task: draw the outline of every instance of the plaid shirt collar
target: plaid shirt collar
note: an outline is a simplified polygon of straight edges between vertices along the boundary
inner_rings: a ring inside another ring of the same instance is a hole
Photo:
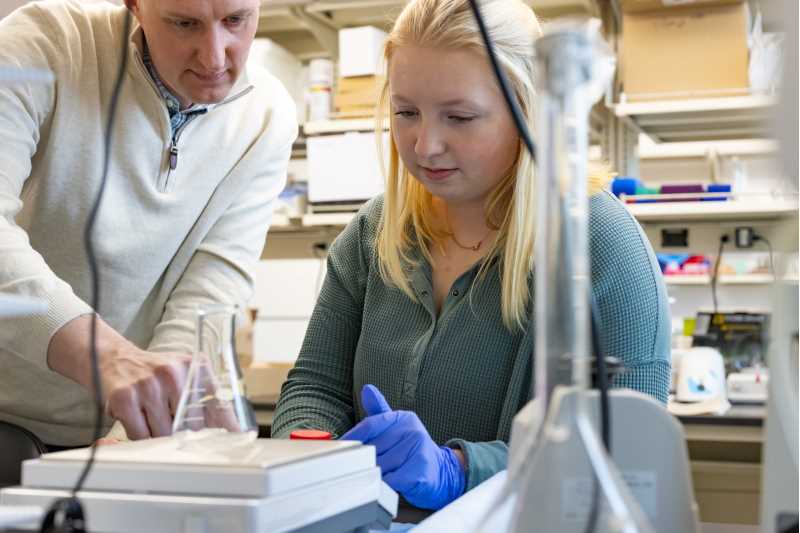
[[[198,104],[194,104],[187,108],[182,110],[179,99],[165,85],[159,76],[152,61],[146,39],[142,38],[142,60],[150,75],[166,103],[170,119],[171,126],[173,133],[188,122],[192,118],[208,111],[208,106]]]

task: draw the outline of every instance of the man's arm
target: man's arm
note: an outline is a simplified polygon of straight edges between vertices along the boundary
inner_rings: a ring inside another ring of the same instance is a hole
[[[71,287],[56,276],[37,252],[31,246],[26,232],[15,223],[15,217],[23,207],[20,195],[32,169],[31,159],[37,151],[42,128],[49,120],[55,104],[56,84],[59,80],[57,51],[53,35],[39,7],[28,6],[0,21],[0,64],[12,67],[42,69],[55,72],[56,81],[46,84],[24,84],[11,87],[0,87],[0,291],[39,298],[48,302],[48,311],[45,315],[9,320],[0,333],[3,346],[41,367],[47,368],[46,353],[51,336],[64,324],[78,316],[91,312],[91,308],[74,294]]]
[[[0,65],[53,71],[57,80],[53,83],[0,88],[0,291],[40,298],[48,302],[48,312],[41,316],[9,319],[0,330],[0,342],[4,348],[46,370],[53,370],[91,390],[90,333],[91,307],[74,293],[70,285],[59,278],[31,245],[27,233],[14,221],[24,204],[21,199],[23,188],[31,173],[33,156],[40,150],[39,141],[49,122],[54,109],[58,83],[68,83],[69,75],[58,69],[65,65],[72,68],[65,60],[69,53],[57,44],[69,41],[51,19],[56,16],[37,5],[29,5],[0,21]],[[180,393],[187,357],[167,361],[165,355],[144,353],[99,319],[98,343],[103,389],[110,414],[122,421],[131,436],[165,435],[171,431],[171,413],[177,403],[176,390]]]
[[[129,438],[137,439],[171,434],[173,416],[177,408],[191,357],[185,354],[164,354],[147,352],[136,347],[98,317],[97,336],[98,366],[108,414],[122,423]],[[50,368],[80,384],[88,390],[93,390],[90,350],[91,315],[85,315],[74,319],[58,330],[50,342],[47,358]]]

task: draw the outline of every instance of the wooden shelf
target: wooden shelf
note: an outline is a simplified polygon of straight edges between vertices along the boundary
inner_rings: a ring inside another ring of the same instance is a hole
[[[314,213],[304,215],[302,221],[304,226],[346,226],[355,216],[357,212],[346,212],[342,213]]]
[[[673,222],[735,220],[771,220],[798,215],[798,200],[777,199],[766,196],[743,200],[700,202],[672,202],[625,204],[633,216],[641,222]]]
[[[597,0],[528,0],[525,2],[531,6],[539,17],[550,19],[558,16],[571,15],[577,15],[581,14],[598,17],[601,12]]]
[[[311,121],[303,124],[303,133],[307,136],[336,133],[355,132],[367,132],[374,131],[376,126],[376,120],[373,116],[369,118],[353,119],[341,119],[321,121]],[[386,120],[384,130],[388,129],[388,120]]]
[[[285,215],[274,215],[272,223],[270,227],[270,231],[282,232],[293,231],[304,231],[308,230],[328,227],[341,229],[349,223],[357,213],[353,212],[332,213],[312,213],[306,214],[301,217],[288,217]]]
[[[747,95],[734,97],[655,101],[650,102],[620,103],[613,106],[614,113],[619,117],[626,117],[632,121],[636,128],[658,142],[685,142],[764,138],[769,136],[768,118],[775,101],[774,97],[758,95]]]
[[[773,283],[774,279],[771,274],[750,274],[746,275],[720,275],[718,282],[722,285],[760,285]],[[710,285],[710,275],[666,275],[664,278],[666,285],[679,285],[683,286],[692,285]]]
[[[371,25],[389,31],[395,19],[402,9],[405,3],[401,0],[325,0],[312,2],[304,9],[310,14],[337,28]]]
[[[677,142],[669,143],[654,143],[645,137],[640,139],[638,153],[640,159],[666,159],[699,158],[708,157],[715,153],[720,156],[747,155],[769,155],[777,153],[779,147],[777,142],[769,139],[732,140],[724,141]]]
[[[310,20],[334,32],[341,28],[370,25],[379,27],[386,31],[390,30],[397,16],[406,4],[406,0],[262,0],[257,36],[270,38],[303,60],[315,57],[330,57],[335,54],[335,44],[319,42],[310,28]],[[562,15],[582,15],[599,16],[600,12],[598,0],[523,0],[532,6],[539,16],[550,18]]]

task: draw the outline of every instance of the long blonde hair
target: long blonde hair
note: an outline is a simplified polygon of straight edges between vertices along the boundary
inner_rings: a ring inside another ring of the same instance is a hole
[[[503,178],[486,199],[486,224],[498,230],[497,236],[481,264],[476,281],[483,278],[495,258],[500,260],[501,306],[503,322],[509,330],[523,327],[527,320],[530,291],[528,282],[532,269],[535,220],[534,162],[520,141],[517,158],[508,175]],[[385,282],[397,286],[411,298],[415,299],[404,267],[415,263],[411,252],[417,245],[426,258],[431,261],[430,245],[449,235],[434,224],[433,196],[403,165],[392,135],[390,135],[384,204],[376,242],[380,274]],[[531,9],[520,0],[482,0],[481,11],[498,61],[510,84],[529,129],[533,129],[534,107],[534,71],[533,42],[541,33],[539,22]],[[482,54],[487,52],[467,0],[411,0],[398,17],[385,45],[384,56],[388,70],[394,51],[400,47],[413,45],[437,48],[474,50]],[[381,133],[390,97],[388,77],[379,96],[377,132]],[[591,193],[601,187],[590,183]],[[390,128],[393,128],[393,118],[390,113]]]

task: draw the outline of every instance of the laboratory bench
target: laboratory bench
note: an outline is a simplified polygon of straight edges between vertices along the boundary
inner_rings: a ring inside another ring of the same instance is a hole
[[[707,415],[679,417],[684,429],[690,461],[695,497],[699,507],[701,520],[705,522],[750,525],[759,523],[761,493],[762,455],[765,434],[764,429],[767,408],[763,405],[734,405],[725,415]]]
[[[747,525],[757,524],[759,519],[762,465],[761,457],[764,440],[764,422],[766,415],[766,407],[762,405],[734,405],[725,415],[701,415],[677,417],[684,429],[692,474],[692,480],[702,522]],[[278,396],[251,397],[256,414],[260,436],[268,437]]]

